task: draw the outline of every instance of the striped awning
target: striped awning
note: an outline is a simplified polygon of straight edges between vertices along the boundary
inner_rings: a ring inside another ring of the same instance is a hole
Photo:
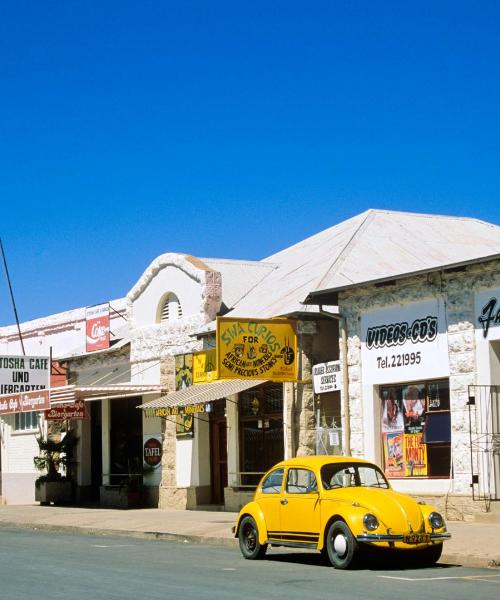
[[[70,385],[52,388],[50,390],[51,405],[54,406],[58,404],[72,403],[78,400],[83,400],[87,401],[116,398],[121,398],[129,396],[142,396],[152,394],[160,394],[165,391],[165,387],[158,385],[113,384],[104,386],[82,386]]]
[[[205,403],[210,402],[230,396],[252,388],[267,382],[267,380],[245,380],[235,379],[233,380],[224,380],[203,384],[196,384],[186,388],[177,391],[173,391],[149,402],[142,404],[138,408],[146,409],[172,407],[180,407],[198,403]]]

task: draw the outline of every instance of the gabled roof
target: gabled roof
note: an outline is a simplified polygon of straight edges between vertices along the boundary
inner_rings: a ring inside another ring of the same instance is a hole
[[[230,316],[250,316],[263,318],[316,310],[302,304],[308,295],[316,292],[339,289],[454,265],[500,255],[500,227],[475,219],[371,209],[302,241],[264,260],[277,265],[256,288],[243,297]]]
[[[330,263],[330,267],[312,293],[337,291],[369,283],[384,281],[445,268],[450,268],[500,257],[500,227],[477,219],[460,217],[375,210],[371,210],[363,213],[364,219],[353,237],[340,255]]]
[[[268,262],[243,260],[238,260],[211,258],[201,258],[200,260],[216,271],[220,272],[222,276],[222,298],[223,302],[227,308],[232,308],[241,298],[255,287],[269,273],[276,268],[276,265]]]

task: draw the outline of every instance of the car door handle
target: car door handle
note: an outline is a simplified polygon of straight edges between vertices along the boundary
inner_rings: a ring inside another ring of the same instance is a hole
[[[284,505],[288,504],[288,500],[285,498],[284,498],[280,500],[280,502],[283,506]]]

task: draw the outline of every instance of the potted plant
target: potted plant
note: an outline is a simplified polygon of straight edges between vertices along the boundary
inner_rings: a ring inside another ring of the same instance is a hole
[[[35,499],[43,505],[71,502],[73,498],[73,484],[68,472],[71,465],[72,451],[78,440],[73,431],[69,430],[64,434],[55,435],[49,434],[36,437],[40,452],[38,456],[34,457],[34,465],[42,474],[35,482]]]

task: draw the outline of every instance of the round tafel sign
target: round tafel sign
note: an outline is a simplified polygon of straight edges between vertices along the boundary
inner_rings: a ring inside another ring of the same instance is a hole
[[[160,441],[155,438],[150,438],[144,442],[143,457],[144,455],[144,462],[148,465],[152,467],[157,467],[161,463],[162,449],[162,445]]]

